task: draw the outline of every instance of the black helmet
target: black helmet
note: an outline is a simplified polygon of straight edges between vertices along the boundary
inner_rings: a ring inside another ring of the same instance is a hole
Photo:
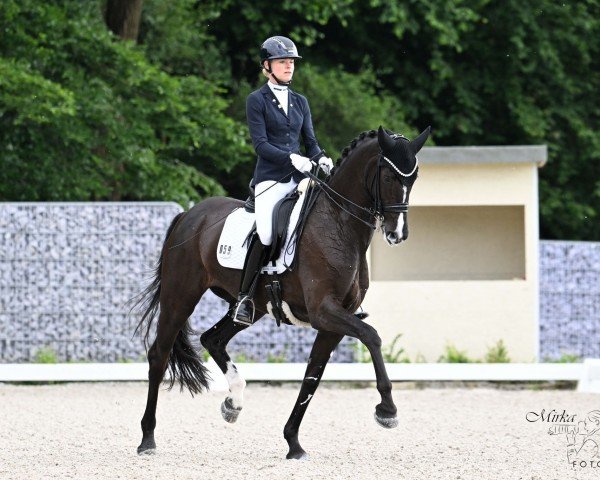
[[[286,37],[280,36],[273,36],[264,41],[261,47],[260,53],[261,63],[261,68],[263,62],[266,60],[271,60],[285,58],[302,58],[298,53],[297,49],[293,41]]]

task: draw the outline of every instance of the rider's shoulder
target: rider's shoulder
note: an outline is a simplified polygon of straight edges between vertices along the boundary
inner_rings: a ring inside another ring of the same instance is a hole
[[[263,96],[261,90],[262,89],[259,89],[252,92],[248,95],[246,99],[246,103],[248,106],[252,105],[257,107],[263,104],[264,102]]]
[[[297,91],[295,90],[291,90],[290,88],[291,93],[297,97],[298,98],[304,101],[307,101],[307,98],[303,95]]]
[[[309,103],[307,98],[303,95],[299,93],[296,91],[292,91],[292,94],[296,97],[296,101],[302,105],[302,107],[308,107]]]
[[[269,87],[268,87],[267,83],[266,83],[261,86],[255,90],[251,92],[248,96],[248,98],[253,97],[261,97],[264,95],[268,94],[270,91]]]

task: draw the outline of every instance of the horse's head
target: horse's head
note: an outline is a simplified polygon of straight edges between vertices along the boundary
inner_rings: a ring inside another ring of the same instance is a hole
[[[381,154],[377,164],[376,183],[375,187],[378,191],[380,213],[383,214],[382,229],[385,240],[391,245],[396,245],[408,238],[408,230],[407,215],[410,192],[418,174],[418,163],[416,155],[425,143],[430,133],[430,127],[428,127],[412,141],[401,135],[389,135],[380,125],[378,133],[378,142],[381,149]]]

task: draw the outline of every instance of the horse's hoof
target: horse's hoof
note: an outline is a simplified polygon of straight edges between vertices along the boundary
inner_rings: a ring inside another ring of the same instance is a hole
[[[153,438],[149,438],[151,439],[144,439],[140,445],[138,446],[137,451],[138,455],[151,455],[155,453],[156,449],[156,445]]]
[[[302,449],[301,448],[298,450],[294,451],[290,450],[288,454],[286,455],[286,459],[304,460],[308,460],[309,458],[308,454]]]
[[[229,423],[234,423],[236,422],[241,411],[243,407],[236,408],[232,406],[232,398],[228,397],[221,403],[221,412],[224,419],[226,421]]]
[[[374,417],[377,423],[381,426],[385,428],[391,429],[392,428],[396,428],[399,424],[397,416],[391,417],[381,417],[376,414],[375,412]]]
[[[138,447],[137,450],[138,455],[145,454],[155,454],[156,446],[154,438],[154,432],[147,432],[143,434],[143,438],[141,443]]]
[[[156,452],[156,448],[144,448],[140,445],[137,449],[138,456],[139,455],[154,455]]]

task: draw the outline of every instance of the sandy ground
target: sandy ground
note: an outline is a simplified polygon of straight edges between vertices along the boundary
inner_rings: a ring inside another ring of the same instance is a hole
[[[327,383],[319,389],[309,408],[300,432],[300,442],[311,457],[304,461],[285,460],[287,445],[281,433],[298,392],[297,385],[276,386],[250,385],[246,389],[244,409],[236,425],[222,421],[219,408],[224,392],[212,392],[192,399],[188,393],[160,391],[158,406],[155,455],[137,456],[136,448],[141,438],[139,423],[145,405],[146,383],[103,383],[99,384],[65,384],[36,386],[0,384],[0,479],[70,478],[135,479],[349,479],[359,478],[392,479],[537,479],[599,478],[600,467],[572,467],[567,460],[566,435],[548,435],[549,425],[541,422],[530,423],[525,420],[526,413],[565,409],[580,420],[591,410],[600,409],[600,396],[569,391],[496,390],[491,388],[394,389],[394,397],[399,410],[400,427],[387,431],[375,423],[372,413],[379,397],[375,388],[341,388]]]

